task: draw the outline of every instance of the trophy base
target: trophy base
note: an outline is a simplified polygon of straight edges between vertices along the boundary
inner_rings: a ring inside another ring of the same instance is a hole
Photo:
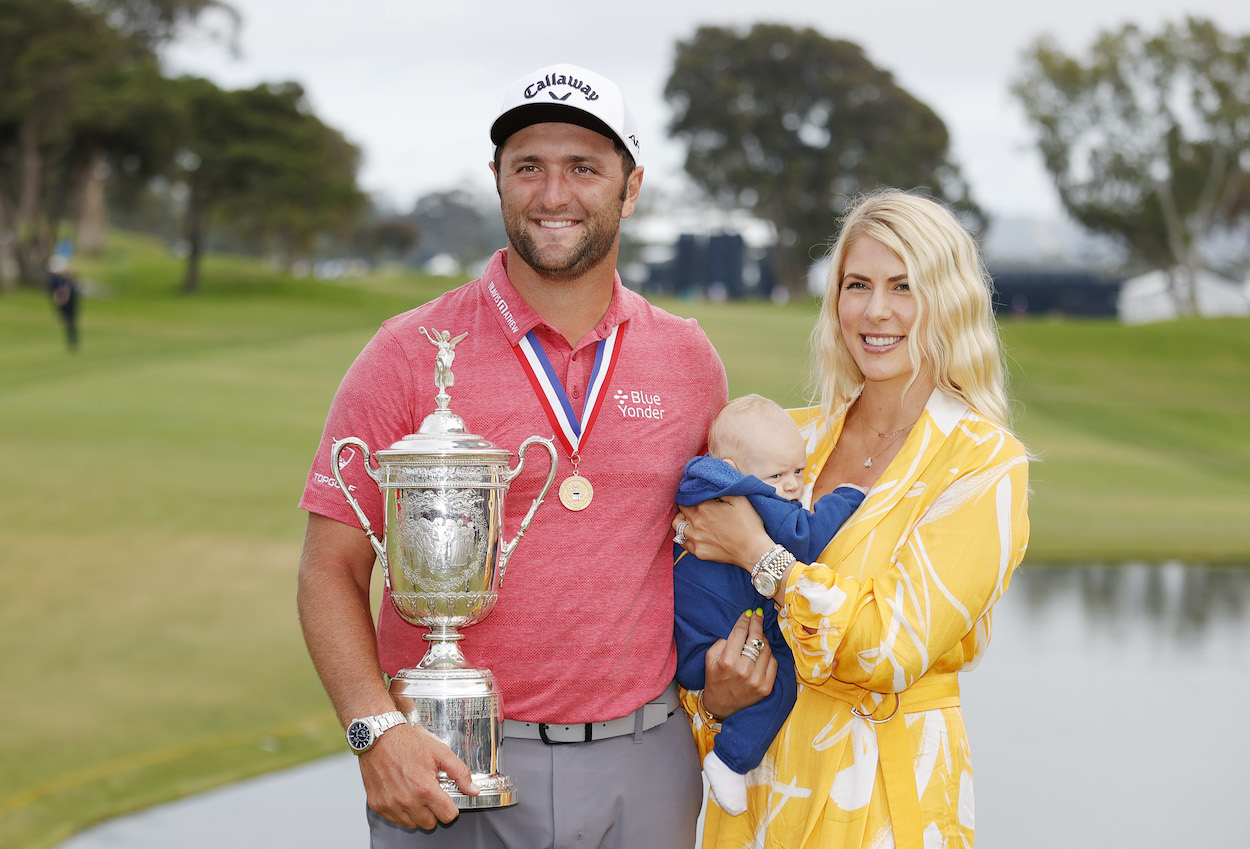
[[[481,791],[477,796],[470,796],[461,792],[453,780],[440,778],[440,786],[452,799],[460,810],[471,810],[500,808],[515,804],[518,800],[515,786],[507,776],[497,775],[484,776],[475,774],[472,778]]]
[[[488,670],[467,668],[413,668],[401,670],[391,682],[389,690],[393,700],[410,724],[424,728],[444,743],[464,762],[480,792],[476,797],[461,792],[453,781],[440,772],[440,784],[461,810],[486,809],[505,807],[517,803],[518,796],[514,782],[500,770],[500,751],[503,740],[503,704],[492,674]]]

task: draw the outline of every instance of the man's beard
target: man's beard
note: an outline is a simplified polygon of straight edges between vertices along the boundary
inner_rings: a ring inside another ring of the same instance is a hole
[[[540,249],[528,230],[531,218],[527,212],[504,208],[503,221],[510,243],[522,260],[544,278],[555,281],[567,281],[577,279],[602,261],[612,250],[616,242],[622,205],[618,205],[614,210],[588,213],[583,221],[587,231],[582,239],[566,251]]]

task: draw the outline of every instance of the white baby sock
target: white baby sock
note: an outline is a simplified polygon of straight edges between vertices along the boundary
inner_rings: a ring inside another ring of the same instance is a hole
[[[708,779],[712,796],[719,807],[727,813],[734,816],[742,814],[747,809],[747,788],[745,776],[733,771],[716,755],[715,751],[710,751],[703,761],[703,769]]]

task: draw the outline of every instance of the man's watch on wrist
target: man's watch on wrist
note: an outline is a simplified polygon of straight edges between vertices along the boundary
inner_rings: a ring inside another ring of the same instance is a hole
[[[756,591],[767,598],[773,597],[788,568],[796,561],[795,557],[781,545],[777,544],[758,560],[752,571],[752,583]]]
[[[359,755],[370,749],[385,732],[391,728],[403,723],[407,720],[401,711],[392,711],[378,715],[354,719],[350,722],[346,730],[346,738],[349,746],[355,754]]]

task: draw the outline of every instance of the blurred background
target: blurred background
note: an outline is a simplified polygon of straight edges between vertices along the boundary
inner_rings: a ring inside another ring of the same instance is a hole
[[[882,184],[915,189],[947,201],[978,234],[992,277],[1022,438],[1034,451],[1031,552],[998,614],[995,649],[962,686],[977,764],[981,842],[1015,847],[1237,841],[1240,777],[1227,753],[1250,746],[1244,724],[1211,721],[1226,701],[1250,692],[1250,226],[1250,5],[1234,2],[898,3],[883,7],[747,0],[606,6],[553,0],[531,6],[271,0],[0,0],[0,440],[6,448],[0,518],[0,846],[50,847],[102,821],[223,786],[282,807],[241,780],[339,756],[343,737],[303,650],[292,600],[303,518],[295,506],[336,383],[380,321],[473,278],[504,239],[490,173],[488,130],[507,84],[539,66],[568,60],[618,81],[639,123],[646,174],[641,207],[623,227],[622,279],[673,312],[699,319],[725,360],[732,393],[759,392],[795,406],[808,399],[806,342],[823,284],[822,257],[850,200]],[[317,814],[359,826],[359,798]],[[234,843],[268,845],[258,830],[238,825]]]

